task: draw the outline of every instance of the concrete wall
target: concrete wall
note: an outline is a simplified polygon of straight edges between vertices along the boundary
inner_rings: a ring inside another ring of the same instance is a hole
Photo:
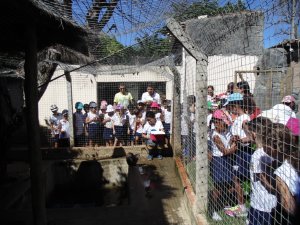
[[[233,54],[240,55],[262,55],[263,45],[263,35],[264,17],[262,12],[240,12],[230,14],[198,19],[189,20],[185,22],[186,31],[202,51],[208,55],[229,55]]]

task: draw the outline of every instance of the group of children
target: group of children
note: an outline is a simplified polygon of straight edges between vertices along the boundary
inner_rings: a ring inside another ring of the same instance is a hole
[[[169,141],[172,117],[170,100],[163,100],[162,105],[154,101],[150,102],[149,100],[146,102],[140,100],[135,104],[131,104],[126,107],[120,104],[108,104],[104,99],[100,105],[99,110],[96,102],[91,102],[87,105],[80,102],[76,102],[75,107],[76,111],[73,115],[74,138],[75,146],[80,147],[111,146],[139,145],[145,142],[147,147],[150,151],[154,148],[167,148]],[[50,108],[52,112],[49,122],[51,127],[52,137],[54,137],[54,148],[60,147],[63,139],[69,141],[70,133],[68,118],[68,111],[64,109],[63,113],[59,113],[57,105],[52,105]],[[148,159],[152,159],[154,154],[150,153]],[[162,158],[160,152],[157,158]],[[61,124],[67,124],[67,129],[63,128],[66,126]]]
[[[209,105],[217,105],[209,108],[208,127],[208,142],[210,165],[210,172],[213,183],[213,189],[210,195],[209,208],[213,220],[222,220],[220,213],[221,208],[227,216],[247,216],[247,224],[262,224],[266,225],[277,224],[293,224],[293,220],[296,210],[297,187],[299,183],[299,137],[300,133],[299,122],[294,113],[295,100],[293,96],[285,96],[281,103],[276,105],[270,110],[262,111],[256,106],[248,84],[240,81],[237,86],[240,93],[235,93],[229,87],[227,93],[222,95],[222,99],[217,96],[209,96]],[[250,203],[249,211],[245,204],[245,197],[243,187],[244,181],[250,181],[251,186]],[[224,202],[231,205],[238,204],[232,207],[224,205]]]

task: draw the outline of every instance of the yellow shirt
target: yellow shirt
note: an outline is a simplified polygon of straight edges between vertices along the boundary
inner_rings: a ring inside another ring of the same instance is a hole
[[[127,108],[129,104],[132,100],[133,99],[131,93],[127,92],[124,96],[124,94],[120,92],[116,94],[115,93],[114,101],[115,103],[120,104],[125,108]]]

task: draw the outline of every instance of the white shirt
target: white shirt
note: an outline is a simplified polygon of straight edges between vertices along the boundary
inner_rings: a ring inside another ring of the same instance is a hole
[[[263,148],[257,148],[252,155],[250,165],[250,170],[251,188],[251,192],[250,205],[255,209],[264,212],[271,212],[274,207],[276,207],[277,203],[277,198],[276,196],[269,193],[262,184],[261,181],[257,181],[254,179],[255,175],[255,174],[259,174],[263,172],[261,168],[261,157],[269,157],[263,150]]]
[[[277,168],[274,173],[276,175],[283,180],[284,183],[288,186],[289,190],[294,197],[297,193],[297,183],[299,179],[298,175],[296,171],[290,163],[286,160],[285,160],[280,167]]]
[[[151,125],[147,122],[144,126],[143,131],[144,134],[151,134],[151,131],[158,131],[163,130],[163,125],[161,121],[156,121],[155,125]]]
[[[215,156],[219,157],[223,156],[223,154],[218,148],[214,142],[213,139],[215,136],[221,137],[220,138],[225,148],[230,148],[230,145],[229,144],[231,136],[232,136],[230,132],[227,132],[223,134],[221,134],[214,130],[212,134],[212,150],[213,156]]]
[[[61,119],[59,122],[59,123],[61,127],[61,132],[64,132],[63,137],[64,138],[69,138],[70,136],[70,125],[69,121],[65,120],[66,119]]]
[[[246,137],[246,134],[242,127],[244,121],[250,121],[250,119],[249,115],[245,114],[242,115],[237,117],[232,125],[231,130],[232,135],[236,135],[240,137],[241,139]],[[249,143],[241,143],[241,145],[245,146],[249,145]]]
[[[52,124],[54,128],[57,128],[59,124],[59,122],[62,118],[62,114],[60,113],[59,113],[56,115],[52,114],[49,119],[50,124]],[[52,130],[51,133],[54,134],[59,134],[59,131],[57,130]]]
[[[93,120],[93,119],[98,117],[99,116],[95,113],[89,112],[88,111],[87,118],[89,118],[89,121]],[[94,121],[90,122],[90,124],[97,124],[95,123],[97,122]]]
[[[126,122],[126,114],[121,115],[117,112],[112,116],[112,120],[114,124],[114,126],[123,126]]]
[[[166,109],[164,111],[164,119],[165,123],[170,124],[172,123],[172,112],[171,112]]]
[[[110,121],[107,121],[104,125],[105,127],[111,129],[113,127],[113,123],[112,118],[114,116],[109,116],[107,112],[104,116],[104,120],[108,119],[109,117],[110,119]]]
[[[161,104],[161,102],[160,95],[156,92],[154,92],[151,96],[148,92],[144,92],[142,95],[142,99],[140,99],[144,102],[149,101],[158,102],[156,103]]]
[[[136,115],[133,115],[128,112],[127,114],[129,118],[129,124],[131,129],[134,130],[135,128]]]
[[[143,118],[136,118],[136,133],[143,133],[143,126],[144,122]]]
[[[155,117],[157,121],[161,121],[161,113],[157,113],[156,112]]]

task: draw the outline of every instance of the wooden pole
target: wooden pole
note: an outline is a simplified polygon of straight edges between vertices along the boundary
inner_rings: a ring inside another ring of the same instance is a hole
[[[73,106],[72,89],[72,82],[71,78],[70,73],[69,71],[65,71],[65,75],[67,82],[67,90],[68,108],[69,117],[70,129],[70,147],[72,148],[74,145],[74,135],[73,112]]]
[[[32,205],[34,225],[46,225],[47,223],[45,203],[45,181],[44,177],[42,173],[43,170],[42,153],[40,149],[40,133],[38,115],[38,101],[37,78],[38,71],[37,70],[37,47],[36,26],[34,22],[28,20],[28,25],[26,29],[25,63],[24,67],[25,73],[25,81],[24,85],[26,108],[27,133],[28,135],[28,146],[30,151],[29,155],[30,165],[31,189],[32,201]]]
[[[177,156],[182,153],[181,146],[181,122],[180,118],[181,113],[180,100],[180,74],[176,68],[176,67],[171,68],[171,69],[174,75],[174,79],[173,103],[173,113],[172,130],[172,139],[172,144],[175,154],[175,156]]]

